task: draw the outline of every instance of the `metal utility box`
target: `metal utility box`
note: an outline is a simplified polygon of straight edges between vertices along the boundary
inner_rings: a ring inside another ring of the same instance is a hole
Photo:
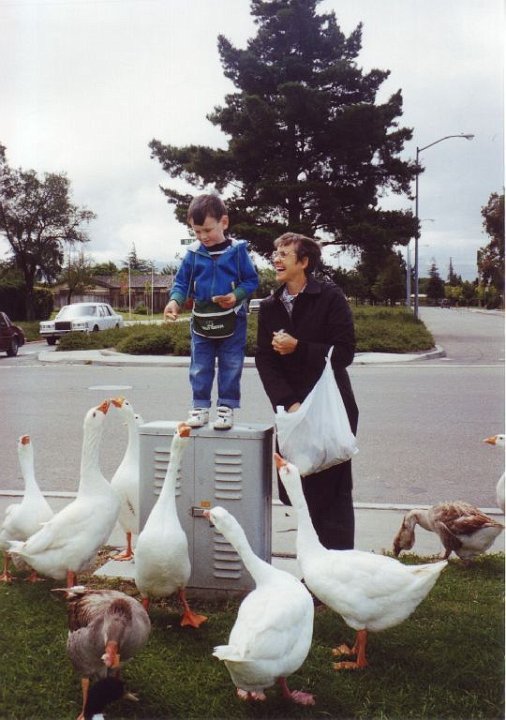
[[[273,426],[257,424],[235,424],[231,430],[215,431],[209,426],[192,430],[189,442],[184,454],[176,491],[176,504],[180,522],[187,535],[192,571],[188,587],[193,588],[232,591],[250,590],[255,585],[233,547],[209,523],[202,511],[217,505],[225,507],[240,523],[255,554],[271,563]],[[140,425],[140,528],[142,529],[160,493],[165,477],[170,454],[170,445],[178,423],[170,421],[156,421]]]

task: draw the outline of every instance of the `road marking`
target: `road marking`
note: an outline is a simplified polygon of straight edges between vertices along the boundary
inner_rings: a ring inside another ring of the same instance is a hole
[[[98,385],[94,386],[91,386],[87,389],[92,390],[98,390],[102,391],[109,390],[127,390],[132,389],[132,385]]]

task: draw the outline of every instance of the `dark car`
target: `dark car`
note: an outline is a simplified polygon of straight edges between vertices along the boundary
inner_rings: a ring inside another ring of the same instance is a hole
[[[25,342],[25,336],[23,330],[19,327],[13,324],[5,313],[0,311],[0,351],[6,352],[8,356],[12,357],[17,355],[19,347],[21,347]]]

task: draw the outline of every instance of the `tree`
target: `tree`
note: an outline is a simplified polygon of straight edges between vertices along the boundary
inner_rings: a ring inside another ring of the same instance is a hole
[[[398,254],[392,253],[381,270],[378,274],[376,281],[372,287],[372,292],[375,297],[382,302],[387,302],[394,304],[404,298],[406,293],[405,278],[406,273],[404,259]]]
[[[488,295],[497,299],[499,304],[504,301],[504,263],[505,233],[504,194],[492,193],[486,206],[482,208],[481,213],[484,219],[483,224],[485,230],[491,239],[489,244],[478,250],[477,260],[480,283],[484,289],[489,291]]]
[[[132,244],[132,248],[130,252],[127,257],[126,261],[123,261],[123,268],[129,268],[132,273],[142,274],[145,273],[150,273],[153,265],[152,261],[146,260],[138,257],[135,246],[136,245]]]
[[[452,259],[450,256],[448,271],[447,281],[449,286],[456,287],[462,285],[462,277],[456,274],[454,270],[453,265]]]
[[[445,291],[444,282],[441,278],[435,261],[433,261],[429,270],[429,276],[426,289],[427,300],[436,304],[445,297]]]
[[[94,276],[103,276],[116,275],[119,271],[115,263],[111,261],[106,262],[93,264],[91,269]]]
[[[26,314],[27,320],[33,320],[35,316],[34,301],[34,287],[37,280],[45,279],[49,281],[54,280],[61,271],[63,263],[63,247],[66,242],[71,245],[85,242],[89,239],[80,227],[96,216],[91,211],[72,204],[70,197],[70,182],[64,174],[45,173],[41,180],[34,170],[24,171],[20,169],[14,170],[7,165],[6,148],[0,144],[0,231],[8,241],[16,268],[23,274]]]
[[[171,178],[181,178],[200,191],[211,185],[225,195],[234,232],[249,239],[260,254],[267,256],[272,250],[272,238],[288,229],[324,239],[334,244],[367,248],[380,244],[390,248],[395,244],[406,244],[417,229],[411,211],[383,211],[378,208],[378,196],[388,191],[409,195],[411,182],[417,172],[416,163],[401,160],[399,156],[413,131],[398,126],[397,120],[402,114],[402,91],[395,92],[384,104],[375,104],[377,92],[390,72],[374,69],[366,74],[356,65],[363,31],[360,24],[347,38],[341,30],[333,12],[318,15],[316,9],[321,0],[251,0],[251,11],[258,27],[257,35],[248,41],[246,49],[236,49],[224,35],[218,38],[218,48],[225,76],[233,82],[238,91],[226,96],[226,103],[207,116],[211,123],[220,127],[229,140],[227,150],[193,145],[178,148],[152,139],[149,149]],[[183,223],[190,196],[172,188],[163,188],[169,203],[176,206],[176,215]]]
[[[59,281],[66,284],[68,288],[67,297],[67,304],[71,303],[72,294],[81,294],[93,286],[94,267],[91,259],[82,252],[72,260],[69,259],[68,265],[64,268],[59,277]]]

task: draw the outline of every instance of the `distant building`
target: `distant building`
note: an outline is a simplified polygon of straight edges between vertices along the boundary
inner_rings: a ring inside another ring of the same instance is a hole
[[[72,293],[71,302],[106,302],[110,304],[116,309],[128,310],[130,307],[133,312],[135,307],[142,304],[151,312],[151,307],[153,303],[153,313],[162,312],[168,300],[168,292],[172,286],[173,276],[147,273],[143,274],[130,273],[130,289],[127,271],[113,275],[95,276],[92,285],[83,293]],[[54,308],[59,309],[68,303],[68,285],[60,284],[51,289],[54,297]]]

